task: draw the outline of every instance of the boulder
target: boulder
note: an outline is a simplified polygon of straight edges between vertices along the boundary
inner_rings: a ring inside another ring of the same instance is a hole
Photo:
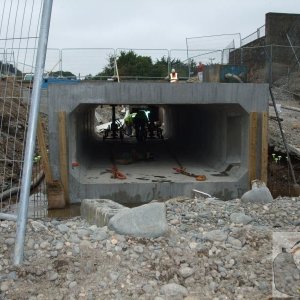
[[[110,219],[108,226],[109,230],[113,230],[119,234],[133,236],[137,237],[154,238],[161,236],[167,233],[168,227],[166,216],[166,207],[164,203],[150,203],[141,206],[129,209],[122,210]]]
[[[273,198],[270,192],[270,191],[265,184],[265,183],[259,180],[253,180],[252,183],[252,189],[244,194],[241,198],[241,202],[244,203],[265,204],[273,201]]]

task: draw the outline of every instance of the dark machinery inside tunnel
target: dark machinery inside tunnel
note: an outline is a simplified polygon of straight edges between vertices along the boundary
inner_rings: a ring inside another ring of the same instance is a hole
[[[151,136],[147,128],[147,138],[141,141],[137,140],[135,133],[131,136],[125,133],[122,137],[111,130],[105,139],[105,129],[101,132],[97,131],[97,121],[95,117],[95,105],[85,105],[78,106],[72,114],[76,128],[76,157],[73,158],[81,164],[81,180],[95,182],[110,182],[119,180],[111,177],[109,170],[116,168],[126,176],[122,181],[135,182],[154,182],[158,181],[169,182],[195,181],[196,176],[205,176],[201,179],[215,181],[239,177],[245,171],[247,160],[242,152],[242,145],[246,143],[248,137],[244,133],[248,115],[238,104],[202,105],[158,105],[154,106],[140,105],[135,105],[130,108],[131,112],[150,109],[154,110],[155,122],[159,123],[164,137]],[[113,115],[121,109],[114,105],[110,106],[105,105],[100,109],[100,116],[110,122],[117,120],[126,133],[126,123],[119,121],[125,118],[124,112]],[[179,169],[187,171],[180,174]],[[104,117],[101,116],[102,109]]]

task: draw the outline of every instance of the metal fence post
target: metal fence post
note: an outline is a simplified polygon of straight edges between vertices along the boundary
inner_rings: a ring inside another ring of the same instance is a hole
[[[60,49],[59,52],[59,71],[61,78],[62,76],[62,49]]]
[[[27,132],[25,153],[23,170],[22,173],[22,181],[20,197],[20,203],[18,209],[17,227],[14,254],[14,265],[20,265],[23,261],[24,247],[27,219],[30,190],[33,157],[35,148],[36,135],[41,89],[46,56],[48,39],[52,8],[53,0],[43,0],[43,7],[40,30],[35,70],[31,104],[29,116],[28,132]]]
[[[168,71],[167,75],[168,77],[171,71],[171,50],[168,50],[168,64],[167,68],[168,66]]]
[[[269,62],[269,85],[272,86],[273,78],[272,79],[273,72],[272,67],[273,67],[272,63],[273,65],[273,46],[271,43],[270,47]]]

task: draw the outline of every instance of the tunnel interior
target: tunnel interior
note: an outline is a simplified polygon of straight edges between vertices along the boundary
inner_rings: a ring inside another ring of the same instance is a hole
[[[85,184],[92,183],[169,182],[180,182],[195,181],[195,176],[205,175],[205,181],[234,181],[243,175],[247,169],[248,122],[249,114],[238,104],[175,104],[163,105],[155,104],[141,106],[137,105],[131,106],[124,104],[122,113],[120,105],[115,107],[117,119],[122,119],[124,115],[124,108],[129,108],[131,112],[150,109],[153,113],[154,120],[162,132],[162,137],[155,134],[150,139],[149,131],[146,139],[138,142],[133,132],[133,136],[128,136],[125,129],[123,139],[118,135],[113,139],[110,131],[105,139],[104,132],[99,129],[99,117],[111,121],[112,117],[112,105],[79,104],[70,115],[72,129],[70,139],[70,150],[71,160],[80,163],[80,171],[77,175],[77,180]],[[117,168],[126,178],[119,181],[111,177],[113,168]],[[188,174],[178,173],[178,168],[185,170]]]

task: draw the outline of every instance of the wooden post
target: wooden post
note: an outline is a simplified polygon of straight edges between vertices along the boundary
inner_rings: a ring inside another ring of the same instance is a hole
[[[251,181],[255,179],[257,179],[256,176],[256,168],[257,170],[256,163],[257,157],[256,153],[257,149],[257,129],[258,113],[256,112],[251,112],[249,118],[249,161],[248,165],[249,173],[249,183],[251,187]]]
[[[262,115],[262,140],[261,159],[261,180],[267,184],[268,176],[268,171],[267,173],[268,167],[268,112],[263,112]]]
[[[53,181],[52,176],[51,170],[49,162],[47,150],[44,135],[43,126],[42,121],[40,116],[39,115],[38,121],[37,134],[38,144],[41,156],[42,164],[44,169],[46,181],[46,183],[49,183]]]
[[[59,138],[59,150],[60,170],[61,182],[62,182],[66,204],[69,204],[68,182],[68,151],[67,142],[66,121],[66,112],[62,111],[63,112],[58,112],[58,116]]]

